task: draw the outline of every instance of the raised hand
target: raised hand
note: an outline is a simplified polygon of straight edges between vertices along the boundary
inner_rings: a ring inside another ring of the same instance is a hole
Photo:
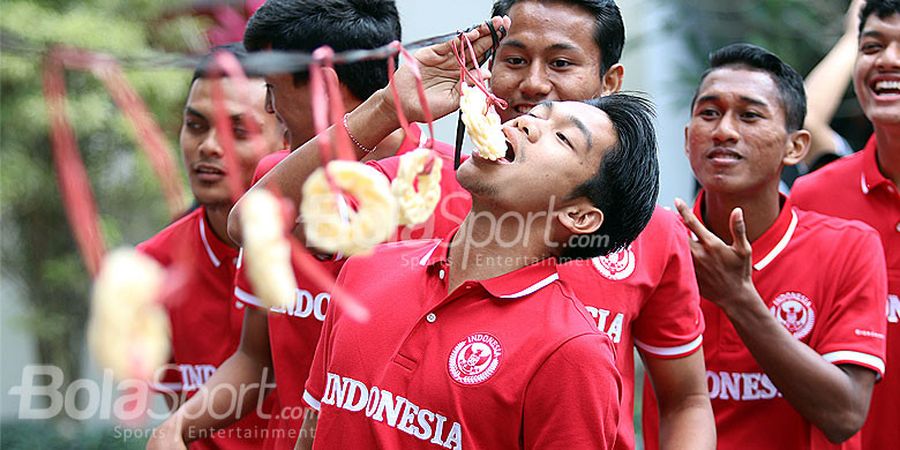
[[[446,116],[459,108],[459,67],[451,47],[450,41],[420,49],[413,54],[419,65],[429,106],[435,119]],[[413,122],[424,122],[425,118],[416,92],[416,80],[408,64],[401,64],[394,77],[394,81],[397,85],[402,106],[409,120]],[[491,49],[493,43],[490,31],[486,23],[466,33],[473,46],[476,55],[480,58]],[[509,17],[492,17],[491,22],[495,29],[509,29],[511,23]],[[384,89],[380,93],[387,104],[393,107],[393,99],[388,89]]]
[[[752,280],[752,248],[746,234],[746,227],[741,208],[735,208],[730,215],[730,228],[732,236],[732,244],[728,245],[705,227],[682,200],[676,199],[675,204],[686,225],[696,235],[697,240],[690,243],[693,260],[701,296],[715,303],[727,312],[739,301],[753,296],[741,295],[751,291],[756,292]]]

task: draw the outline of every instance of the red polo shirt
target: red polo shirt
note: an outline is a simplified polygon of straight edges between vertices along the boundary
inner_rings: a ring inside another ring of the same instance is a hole
[[[599,329],[609,335],[616,347],[616,365],[622,377],[623,389],[621,418],[633,417],[634,394],[634,346],[638,347],[645,358],[681,358],[696,352],[702,345],[703,323],[698,290],[690,250],[687,229],[674,213],[657,207],[647,227],[627,249],[607,256],[569,262],[559,267],[560,275],[585,305]],[[635,449],[634,425],[633,420],[620,420],[615,449]]]
[[[811,174],[797,180],[792,190],[792,199],[797,207],[843,218],[863,221],[879,232],[885,250],[888,278],[888,291],[886,311],[887,319],[887,354],[890,362],[900,361],[900,282],[900,196],[896,185],[879,171],[876,156],[876,142],[874,134],[862,151],[838,160]],[[862,432],[863,448],[870,449],[888,448],[900,444],[900,373],[891,369],[874,389],[867,421]]]
[[[294,302],[284,308],[271,309],[268,317],[269,337],[280,408],[269,422],[271,440],[266,442],[267,447],[293,449],[297,436],[294,432],[302,425],[302,411],[305,406],[301,396],[331,296],[330,289],[323,289],[310,279],[303,268],[293,266],[298,288]],[[434,148],[443,159],[441,184],[442,196],[435,213],[427,222],[413,227],[399,227],[395,239],[401,239],[446,236],[462,221],[470,208],[472,198],[456,182],[453,166],[453,148],[436,141]],[[262,302],[254,296],[252,287],[243,269],[239,268],[235,278],[234,295],[241,302],[263,308]],[[395,178],[399,164],[399,156],[366,162],[390,179]],[[288,151],[274,153],[260,161],[254,176],[254,183],[287,156]],[[405,153],[421,146],[423,136],[417,127],[412,127],[413,133],[406,137],[398,150],[397,155]],[[320,261],[321,268],[336,276],[345,260],[339,257],[335,259],[324,259]]]
[[[380,245],[371,256],[349,258],[337,281],[350,292],[358,293],[372,314],[369,322],[362,324],[345,317],[340,309],[330,308],[304,395],[306,402],[320,411],[314,445],[316,449],[351,448],[411,449],[418,448],[464,448],[501,449],[530,448],[607,449],[613,446],[620,407],[621,382],[614,365],[614,351],[609,340],[559,277],[554,259],[545,260],[501,276],[481,281],[467,281],[449,294],[447,247],[438,240],[416,240]]]
[[[191,396],[215,372],[216,368],[236,350],[240,339],[243,305],[231,300],[232,283],[235,271],[235,262],[238,252],[217,237],[206,222],[204,207],[199,207],[146,241],[138,245],[137,249],[152,257],[165,267],[175,272],[174,281],[179,286],[166,305],[171,324],[172,366],[164,380],[162,388]],[[191,448],[247,449],[258,448],[267,424],[255,412],[225,429],[211,434],[212,438],[197,440],[191,444]]]
[[[782,209],[774,224],[752,243],[753,272],[752,277],[755,287],[773,314],[795,337],[834,364],[853,364],[873,370],[880,376],[884,373],[885,325],[882,315],[887,283],[881,244],[875,231],[861,222],[839,219],[794,208],[789,199],[782,197]],[[703,346],[707,370],[707,380],[716,421],[719,448],[802,449],[858,448],[860,442],[858,434],[840,446],[829,443],[823,433],[802,417],[780,394],[777,388],[758,364],[723,311],[704,298],[701,303],[706,324]],[[656,418],[655,400],[645,393],[644,412],[645,422]],[[656,448],[656,426],[646,426],[648,448]],[[697,199],[694,211],[698,218],[702,217],[703,193]]]

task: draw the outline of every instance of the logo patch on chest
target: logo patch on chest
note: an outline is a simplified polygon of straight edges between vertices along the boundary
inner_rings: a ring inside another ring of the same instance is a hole
[[[452,379],[459,383],[466,385],[477,385],[487,380],[497,371],[502,354],[502,349],[499,341],[494,337],[485,333],[475,333],[465,338],[454,347],[449,356],[448,371]]]
[[[811,300],[801,293],[795,292],[787,292],[779,295],[774,300],[770,310],[778,321],[797,339],[802,339],[809,335],[812,330],[815,323],[815,312]]]
[[[634,271],[636,263],[636,257],[630,245],[627,248],[611,254],[592,258],[591,261],[598,272],[604,277],[613,281],[619,281],[628,278]]]

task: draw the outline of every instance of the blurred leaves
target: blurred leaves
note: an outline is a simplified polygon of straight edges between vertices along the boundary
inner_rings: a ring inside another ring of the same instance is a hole
[[[0,203],[0,222],[3,277],[23,287],[28,303],[28,318],[2,318],[27,324],[37,340],[37,363],[58,365],[71,378],[79,376],[83,345],[83,328],[87,318],[90,281],[79,257],[63,211],[54,175],[46,113],[41,86],[41,54],[14,54],[5,50],[0,56]],[[68,93],[67,114],[74,129],[101,214],[102,229],[109,248],[121,245],[133,245],[152,235],[169,221],[160,189],[147,162],[135,142],[135,135],[98,80],[88,73],[69,71],[66,76]],[[115,54],[142,55],[161,45],[153,25],[164,9],[180,3],[172,0],[74,0],[3,1],[0,29],[23,36],[35,44],[59,43]],[[175,153],[183,103],[191,74],[185,70],[153,69],[126,70],[128,78],[170,139],[170,147]],[[179,51],[178,39],[169,37],[164,46]]]

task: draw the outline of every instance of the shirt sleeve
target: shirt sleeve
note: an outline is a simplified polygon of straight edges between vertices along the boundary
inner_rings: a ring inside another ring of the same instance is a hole
[[[885,304],[887,297],[887,277],[883,246],[876,232],[867,227],[864,231],[857,233],[861,237],[845,247],[848,251],[840,256],[844,266],[835,288],[835,294],[827,310],[819,313],[823,316],[817,319],[816,329],[822,332],[812,336],[809,345],[822,355],[824,359],[834,364],[854,364],[868,368],[876,372],[880,378],[885,372],[886,328]],[[852,232],[861,230],[849,228],[840,233],[848,242]]]
[[[675,218],[669,218],[668,230],[670,237],[666,252],[666,262],[661,279],[642,307],[633,325],[633,332],[635,344],[645,356],[670,359],[686,357],[702,347],[702,334],[705,326],[700,303],[700,296],[690,250],[688,231],[680,221]]]
[[[615,441],[619,415],[622,386],[620,376],[615,368],[612,344],[607,337],[599,334],[586,334],[575,337],[563,344],[542,364],[526,387],[524,405],[524,449],[611,449]]]

